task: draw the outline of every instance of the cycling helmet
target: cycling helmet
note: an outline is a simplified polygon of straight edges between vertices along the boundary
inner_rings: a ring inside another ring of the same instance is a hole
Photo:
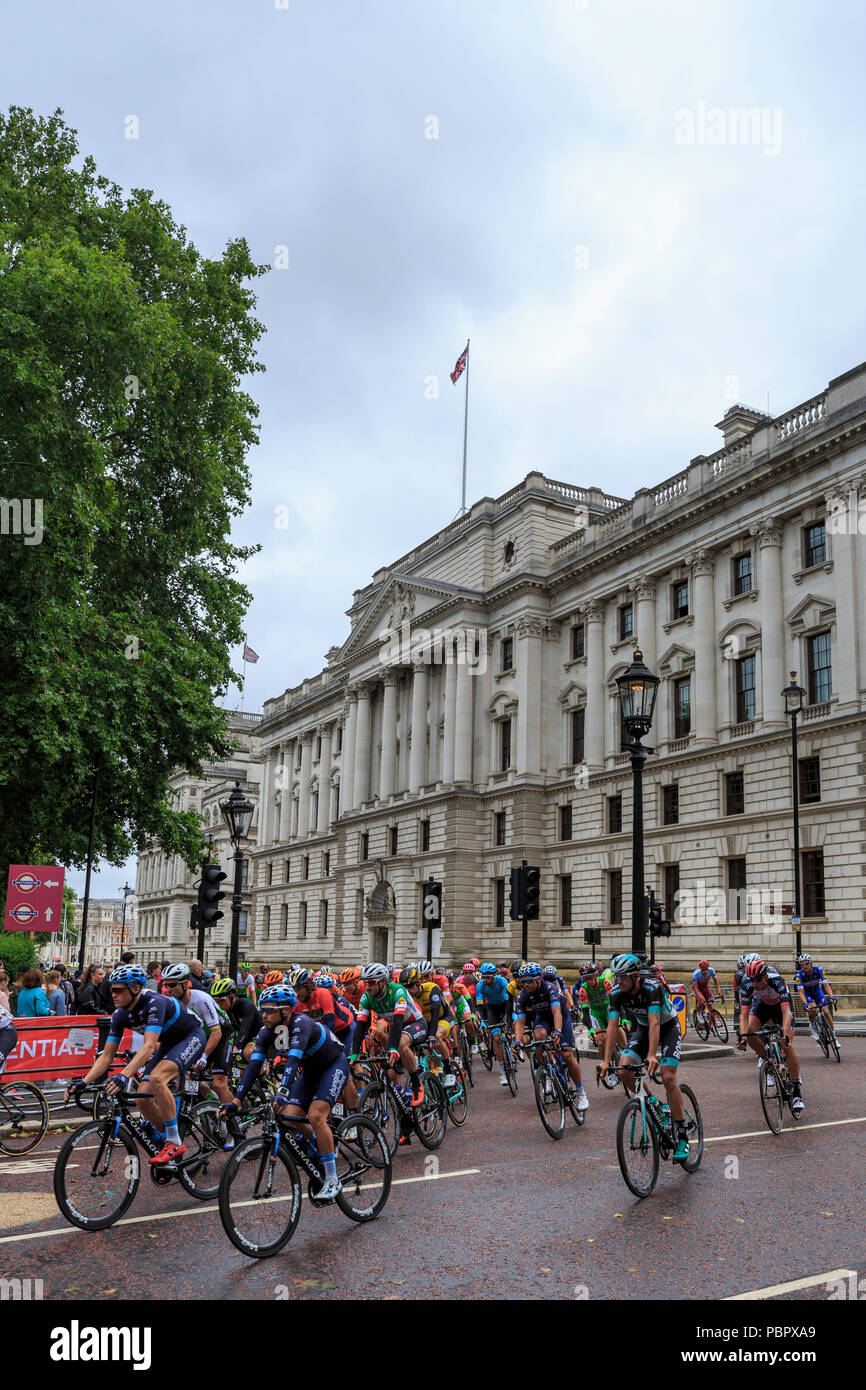
[[[311,984],[313,979],[312,972],[307,969],[302,968],[291,972],[287,983],[294,989]]]
[[[471,960],[463,964],[461,968],[461,974],[465,975],[471,973],[475,968],[475,962]]]
[[[283,971],[274,970],[266,973],[264,977],[263,984],[266,988],[271,985],[283,983]]]
[[[215,980],[210,989],[210,993],[213,997],[218,998],[223,997],[231,993],[236,993],[238,988],[235,982],[229,977],[222,977]]]
[[[558,978],[557,968],[553,964],[548,964],[543,967],[542,974],[543,978],[547,980],[554,981]]]
[[[342,971],[338,977],[338,981],[340,985],[345,987],[353,984],[361,979],[361,970],[358,966],[348,968]]]
[[[810,954],[806,953],[802,953],[797,958],[797,965],[812,964],[812,958]]]
[[[527,962],[520,967],[519,974],[519,978],[524,980],[541,978],[542,973],[542,968],[537,962]]]
[[[336,982],[334,978],[330,973],[320,972],[318,979],[318,986],[328,989],[331,989],[335,988]]]
[[[631,953],[618,954],[612,958],[610,967],[613,975],[629,975],[638,974],[641,968],[641,964],[637,956]]]
[[[420,981],[420,973],[416,967],[411,965],[403,969],[400,975],[399,983],[407,987],[417,985]]]
[[[249,971],[251,967],[247,962],[240,962],[238,969],[245,971]]]
[[[701,959],[698,963],[698,968],[702,970],[708,970],[710,963],[708,959]]]
[[[259,1008],[265,1008],[272,1007],[276,1008],[289,1006],[294,1007],[298,1001],[296,991],[288,984],[276,984],[264,989],[259,999]]]
[[[433,963],[429,960],[425,960],[418,961],[417,968],[421,974],[429,973],[433,971]]]
[[[497,973],[497,967],[491,962],[485,962],[480,966],[480,970],[479,972],[481,976],[489,975],[493,975]]]
[[[389,967],[380,963],[369,963],[363,967],[360,973],[360,978],[365,982],[388,982],[391,972]]]
[[[480,958],[471,958],[472,966],[477,969],[480,963]]]
[[[649,968],[652,975],[657,978],[662,978],[663,973],[658,962],[651,964]]]
[[[512,975],[519,975],[521,968],[526,962],[518,959],[516,960],[512,960],[509,967]]]
[[[590,978],[599,972],[600,967],[600,963],[591,961],[585,961],[580,968],[580,974],[582,978]]]
[[[117,966],[109,975],[108,982],[109,986],[114,985],[130,986],[134,984],[138,984],[143,987],[147,979],[146,973],[142,967],[132,964]]]
[[[391,973],[397,968],[395,962],[388,962],[386,968]]]
[[[747,962],[746,970],[746,974],[749,979],[757,979],[767,971],[767,963],[757,956]]]
[[[170,964],[163,972],[161,980],[163,984],[177,985],[186,982],[190,977],[190,970],[187,964],[181,963]]]

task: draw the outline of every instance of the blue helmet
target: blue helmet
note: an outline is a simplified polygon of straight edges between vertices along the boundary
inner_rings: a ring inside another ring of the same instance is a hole
[[[319,986],[331,990],[335,988],[336,983],[332,975],[325,973],[319,973],[314,982]]]
[[[482,976],[487,975],[493,975],[497,973],[497,967],[491,962],[483,962],[480,967],[480,973]]]
[[[536,962],[526,962],[520,969],[519,974],[519,978],[524,980],[541,978],[542,972],[542,967]]]
[[[134,964],[124,964],[115,968],[109,976],[108,982],[109,986],[114,985],[130,986],[137,984],[143,987],[146,983],[147,977],[145,970],[141,967]]]
[[[638,974],[641,968],[641,963],[637,956],[631,953],[615,955],[611,961],[610,968],[614,976]]]
[[[259,997],[259,1007],[294,1007],[298,1001],[297,995],[294,989],[286,984],[275,984],[265,989]]]

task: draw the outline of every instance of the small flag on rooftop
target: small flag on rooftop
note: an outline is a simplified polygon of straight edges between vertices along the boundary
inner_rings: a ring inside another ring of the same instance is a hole
[[[259,659],[258,655],[246,642],[244,645],[243,657],[243,661],[255,664]]]

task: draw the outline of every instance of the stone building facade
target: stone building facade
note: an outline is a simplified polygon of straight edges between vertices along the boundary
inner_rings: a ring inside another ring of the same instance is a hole
[[[644,782],[646,880],[677,919],[663,959],[682,970],[704,953],[726,965],[750,945],[789,966],[792,953],[793,854],[791,732],[781,692],[795,670],[807,693],[799,744],[804,944],[829,964],[856,971],[866,958],[864,844],[866,778],[866,570],[860,508],[866,513],[866,363],[837,378],[813,399],[777,418],[734,405],[720,423],[723,447],[628,500],[533,473],[500,498],[482,498],[466,515],[374,575],[353,597],[346,641],[330,648],[323,671],[266,703],[260,728],[263,765],[260,821],[254,858],[255,959],[347,964],[375,958],[404,961],[421,953],[422,884],[431,876],[443,883],[443,923],[435,955],[458,964],[469,952],[499,960],[518,953],[520,926],[508,918],[508,871],[523,859],[541,866],[541,914],[530,926],[530,955],[571,967],[586,955],[584,928],[601,927],[603,954],[629,945],[631,915],[631,768],[622,747],[617,682],[638,645],[661,681]]]

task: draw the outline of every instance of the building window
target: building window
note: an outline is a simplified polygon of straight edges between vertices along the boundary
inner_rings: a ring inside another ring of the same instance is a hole
[[[398,853],[398,826],[392,826],[389,830],[389,839],[390,841],[389,852],[392,856]]]
[[[751,593],[753,586],[752,563],[751,551],[732,558],[732,589],[735,596]]]
[[[247,911],[243,910],[239,914],[239,936],[245,937],[247,933],[247,923],[248,915]],[[163,935],[167,935],[167,929],[165,934]]]
[[[362,861],[367,861],[369,857],[369,832],[361,832],[359,839],[359,859]]]
[[[679,819],[678,808],[678,783],[663,787],[663,825],[678,824]]]
[[[732,816],[744,814],[744,774],[741,770],[725,775],[725,815]]]
[[[828,701],[832,692],[831,669],[831,641],[829,632],[824,632],[808,638],[807,647],[809,702],[815,704]]]
[[[338,753],[342,751],[343,731],[342,725],[338,725],[337,729],[336,750]]]
[[[339,782],[335,784],[334,791],[334,818],[335,820],[339,819],[340,811],[340,786]]]
[[[746,858],[735,858],[727,861],[727,878],[728,900],[727,920],[739,922],[746,920],[747,912],[746,881]]]
[[[572,812],[572,805],[561,805],[559,809],[560,815],[559,839],[563,841],[571,841],[573,837]]]
[[[310,821],[310,826],[313,831],[318,823],[319,792],[317,791],[311,795]]]
[[[689,610],[689,586],[688,579],[676,581],[672,586],[672,618],[676,620],[688,616]]]
[[[307,927],[308,905],[306,901],[302,901],[299,906],[299,914],[300,934],[301,938],[306,938],[307,934]]]
[[[316,743],[315,760],[319,761],[321,757],[321,745],[322,743],[321,736],[317,736]]]
[[[326,851],[323,854],[323,876],[328,877],[330,873],[330,852]]]
[[[267,866],[267,885],[271,886],[273,882],[273,863],[269,862]]]
[[[825,916],[825,908],[823,850],[806,851],[802,855],[803,889],[803,915],[808,916]]]
[[[818,756],[799,759],[799,799],[802,805],[821,801],[820,778],[820,760]]]
[[[289,883],[290,879],[291,861],[287,858],[284,862],[284,882]]]
[[[631,739],[625,721],[620,700],[617,698],[615,707],[618,713],[619,725],[619,752],[627,751],[630,745]]]
[[[755,716],[755,657],[751,655],[738,659],[735,664],[736,682],[736,722],[741,723],[753,720]]]
[[[618,614],[618,620],[619,640],[623,641],[633,636],[633,605],[629,603],[619,607]]]
[[[571,711],[571,761],[573,765],[583,764],[585,753],[585,707]]]
[[[266,906],[264,910],[264,934],[266,939],[270,939],[270,929],[271,911],[270,906]]]
[[[622,829],[622,795],[615,795],[607,798],[607,808],[608,834],[614,834],[621,833]]]
[[[326,937],[328,932],[328,911],[329,905],[327,900],[321,900],[319,910],[319,937]]]
[[[804,563],[805,568],[816,566],[826,562],[826,527],[823,521],[805,527],[803,533]]]
[[[284,903],[281,908],[281,936],[284,941],[288,936],[288,904]]]
[[[363,929],[364,895],[362,889],[356,889],[355,896],[355,921],[354,928],[356,934],[361,933]]]
[[[494,926],[497,928],[503,928],[505,924],[505,882],[504,878],[499,878],[494,880]]]
[[[421,820],[420,825],[421,852],[428,851],[430,847],[430,820]]]
[[[686,676],[677,679],[674,683],[674,737],[678,739],[685,737],[690,733],[690,677]]]
[[[610,870],[608,876],[608,920],[610,925],[618,925],[622,923],[623,905],[623,879],[622,870]]]
[[[571,632],[571,659],[574,660],[583,658],[585,654],[585,628],[583,624],[572,627]]]
[[[502,638],[501,649],[501,659],[502,657],[501,671],[504,672],[512,669],[513,663],[513,637]]]
[[[572,876],[568,874],[560,876],[560,926],[565,927],[572,926]]]
[[[500,771],[505,772],[511,767],[511,718],[501,721],[501,746]]]
[[[506,845],[506,812],[502,811],[494,814],[494,844],[498,846]]]
[[[243,858],[241,866],[241,889],[249,887],[249,859]]]
[[[664,895],[665,919],[675,922],[678,903],[680,883],[679,864],[664,865]]]

